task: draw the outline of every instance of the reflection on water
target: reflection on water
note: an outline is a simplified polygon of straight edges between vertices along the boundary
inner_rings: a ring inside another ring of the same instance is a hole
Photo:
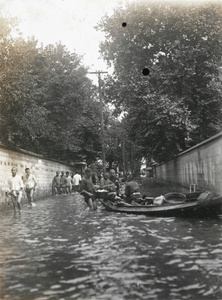
[[[150,218],[150,217],[107,212],[100,207],[94,212],[88,210],[80,196],[73,195],[47,199],[39,202],[32,210],[24,207],[21,215],[14,216],[13,212],[1,213],[0,223],[1,227],[0,238],[0,299],[19,300],[81,299],[85,300],[160,299],[202,299],[222,299],[221,277],[222,273],[222,246],[221,227],[222,221],[218,219],[203,220],[172,218]]]

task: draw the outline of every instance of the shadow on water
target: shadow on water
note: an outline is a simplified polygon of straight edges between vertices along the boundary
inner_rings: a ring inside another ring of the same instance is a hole
[[[18,300],[81,299],[85,300],[160,299],[196,299],[222,299],[221,279],[222,261],[222,254],[221,219],[207,219],[153,218],[142,215],[134,215],[106,212],[100,205],[97,211],[89,211],[81,197],[77,195],[49,198],[43,201],[39,201],[33,209],[23,208],[22,214],[14,216],[12,212],[1,213],[0,252],[0,299]]]

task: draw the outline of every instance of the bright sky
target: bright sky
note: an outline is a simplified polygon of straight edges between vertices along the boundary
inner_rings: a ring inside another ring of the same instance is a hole
[[[54,44],[60,40],[62,44],[66,45],[70,52],[74,51],[78,54],[84,56],[83,61],[84,65],[89,66],[91,71],[100,70],[107,71],[106,63],[101,59],[99,59],[99,44],[103,37],[102,33],[98,32],[93,28],[106,13],[111,14],[113,10],[118,4],[122,5],[133,0],[0,0],[0,4],[4,5],[11,15],[20,17],[20,29],[24,38],[34,36],[40,43],[43,42],[44,46],[51,43]]]
[[[140,0],[0,0],[0,4],[4,4],[7,10],[14,16],[18,16],[21,20],[20,25],[20,29],[24,37],[33,36],[41,43],[42,41],[45,46],[50,43],[54,44],[60,40],[62,44],[66,45],[70,52],[74,51],[78,54],[84,56],[83,61],[84,65],[90,67],[90,71],[100,70],[107,71],[106,63],[101,59],[99,59],[99,44],[103,37],[102,33],[98,32],[93,28],[106,13],[111,14],[114,8],[118,5],[125,6],[126,3],[138,1]],[[191,0],[176,0],[179,1],[193,1]],[[193,0],[194,3],[199,0]]]

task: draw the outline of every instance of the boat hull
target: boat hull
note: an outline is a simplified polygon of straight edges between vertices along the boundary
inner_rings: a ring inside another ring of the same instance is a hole
[[[160,206],[148,205],[134,205],[126,206],[123,204],[114,203],[108,200],[100,199],[101,202],[107,211],[136,214],[143,214],[151,216],[160,217],[214,217],[220,214],[222,205],[222,198],[220,195],[219,197],[215,197],[211,199],[200,203],[196,199],[196,201],[189,202],[181,204],[167,205]]]

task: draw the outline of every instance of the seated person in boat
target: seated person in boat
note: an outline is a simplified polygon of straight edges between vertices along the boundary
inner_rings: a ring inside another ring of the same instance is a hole
[[[124,200],[129,204],[138,204],[140,201],[141,200],[141,196],[140,191],[139,184],[134,180],[132,175],[131,174],[128,178],[128,181],[125,186],[125,195]]]
[[[116,187],[115,183],[112,182],[109,178],[109,173],[104,173],[103,177],[103,181],[102,179],[100,187],[103,189],[107,190],[108,192],[108,199],[112,201],[114,201],[117,194],[116,191]]]
[[[101,179],[100,187],[103,189],[105,189],[110,192],[116,191],[115,190],[116,188],[114,183],[109,179],[109,175],[108,173],[104,173],[103,178],[104,179]]]
[[[109,179],[115,184],[117,193],[119,192],[120,184],[119,186],[119,181],[116,175],[116,173],[114,169],[110,169],[109,174]]]

